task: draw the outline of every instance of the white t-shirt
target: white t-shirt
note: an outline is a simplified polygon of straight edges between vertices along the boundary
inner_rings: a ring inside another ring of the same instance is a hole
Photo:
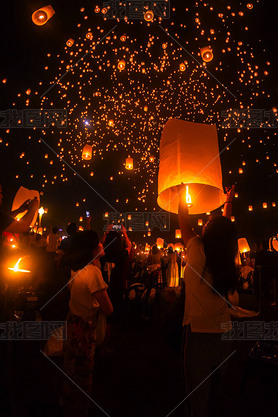
[[[86,321],[90,320],[95,318],[96,314],[100,307],[99,304],[94,296],[95,293],[101,290],[107,289],[108,287],[103,278],[100,269],[94,265],[90,264],[83,269],[78,271],[71,271],[71,278],[69,282],[69,286],[71,291],[69,305],[71,312]]]
[[[212,276],[205,267],[206,263],[206,259],[202,240],[199,236],[195,236],[188,241],[187,254],[187,263],[184,274],[185,288],[185,310],[184,314],[183,325],[190,324],[192,332],[209,333],[223,333],[231,328],[227,323],[231,321],[226,300],[213,291],[212,284],[213,281]]]

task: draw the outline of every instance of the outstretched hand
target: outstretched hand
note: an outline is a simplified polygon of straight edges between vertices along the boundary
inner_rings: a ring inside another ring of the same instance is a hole
[[[233,183],[233,185],[229,187],[225,187],[226,195],[226,201],[233,201],[233,199],[235,195],[235,186]]]

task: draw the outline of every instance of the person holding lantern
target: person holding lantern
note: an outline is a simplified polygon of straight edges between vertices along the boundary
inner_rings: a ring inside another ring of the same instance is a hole
[[[184,367],[187,395],[189,399],[189,412],[191,417],[205,417],[209,415],[209,404],[216,406],[220,409],[215,394],[224,387],[227,359],[231,354],[230,342],[222,339],[223,333],[231,329],[228,297],[234,292],[238,280],[235,263],[235,259],[238,251],[236,230],[234,224],[230,221],[234,191],[234,186],[226,190],[227,194],[223,215],[210,219],[203,229],[202,236],[198,236],[192,228],[188,213],[188,208],[184,194],[180,193],[179,202],[179,222],[182,235],[187,251],[187,265],[184,273],[185,289],[185,307],[183,323],[185,327],[184,362]],[[216,373],[220,384],[215,384]],[[210,393],[214,396],[212,400]],[[220,415],[225,415],[225,411]]]
[[[31,201],[27,200],[16,210],[7,215],[0,211],[0,235],[4,232],[15,233],[23,233],[27,231],[35,215],[35,213],[38,208],[38,201],[36,198]],[[3,194],[1,184],[0,186],[0,207],[2,206],[3,198]],[[27,213],[18,221],[14,218],[19,214],[24,212],[27,211]]]

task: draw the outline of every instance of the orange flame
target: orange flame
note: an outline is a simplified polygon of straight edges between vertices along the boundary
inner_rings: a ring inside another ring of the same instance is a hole
[[[32,271],[21,269],[19,269],[19,264],[22,259],[23,258],[19,258],[19,260],[18,260],[13,268],[8,268],[8,269],[13,271],[16,272],[22,272],[29,273]]]

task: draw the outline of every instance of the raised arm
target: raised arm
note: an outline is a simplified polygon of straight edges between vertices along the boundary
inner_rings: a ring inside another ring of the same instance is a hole
[[[235,193],[235,185],[231,186],[233,187],[227,187],[225,188],[226,192],[226,200],[224,204],[223,216],[228,217],[226,218],[231,219],[232,211],[232,204]]]
[[[196,235],[195,231],[192,228],[192,226],[189,217],[188,211],[188,207],[186,201],[185,192],[181,192],[179,195],[179,204],[178,213],[179,223],[182,235],[183,241],[186,248],[187,244],[190,239]]]
[[[28,206],[28,212],[18,221],[16,220],[11,223],[5,230],[5,232],[14,233],[23,233],[27,231],[34,217],[36,211],[38,207],[38,201],[36,198],[30,202]]]

